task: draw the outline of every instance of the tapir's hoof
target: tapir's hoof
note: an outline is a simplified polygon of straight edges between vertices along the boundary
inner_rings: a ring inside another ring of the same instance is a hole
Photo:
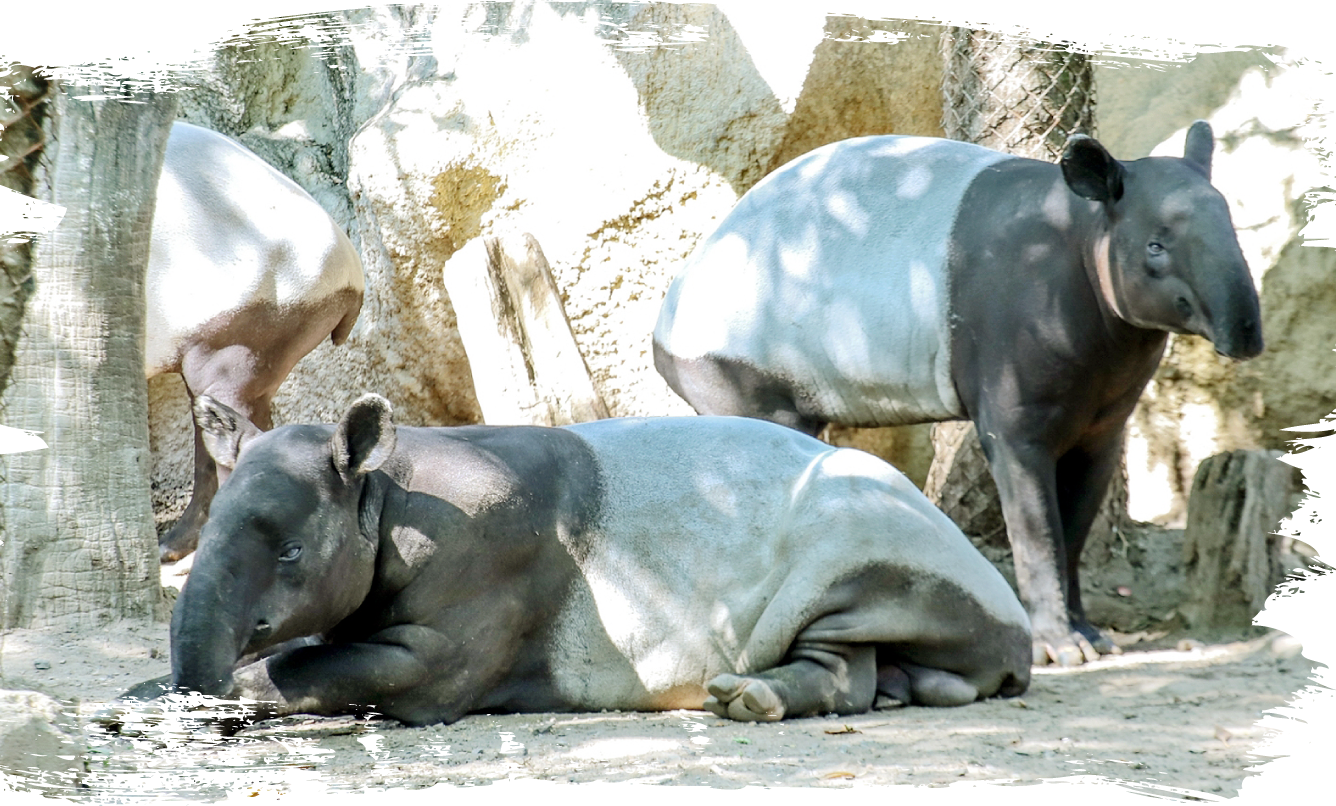
[[[1074,622],[1075,631],[1085,638],[1095,651],[1101,655],[1121,654],[1122,650],[1113,641],[1110,637],[1100,630],[1087,622]]]
[[[1051,663],[1063,667],[1071,667],[1098,660],[1101,655],[1086,637],[1075,630],[1058,641],[1046,641],[1037,636],[1033,644],[1032,659],[1034,665],[1043,666]]]
[[[178,561],[196,550],[198,542],[198,535],[177,535],[174,530],[163,537],[159,544],[159,556],[161,564],[169,563]]]
[[[729,674],[723,674],[716,677],[706,685],[711,696],[705,700],[704,707],[716,715],[739,721],[778,721],[784,717],[785,707],[780,697],[776,694],[767,681],[757,678],[742,677]]]

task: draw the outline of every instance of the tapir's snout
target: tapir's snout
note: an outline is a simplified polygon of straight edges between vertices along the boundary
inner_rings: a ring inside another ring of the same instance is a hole
[[[1213,343],[1218,354],[1236,360],[1248,360],[1260,354],[1264,348],[1259,298],[1245,268],[1238,272],[1239,276],[1216,306],[1218,312],[1209,323],[1210,332],[1208,336]]]
[[[1264,350],[1264,341],[1261,328],[1260,319],[1250,319],[1239,324],[1233,329],[1236,331],[1231,339],[1220,339],[1215,342],[1216,352],[1225,357],[1240,361],[1254,358]]]

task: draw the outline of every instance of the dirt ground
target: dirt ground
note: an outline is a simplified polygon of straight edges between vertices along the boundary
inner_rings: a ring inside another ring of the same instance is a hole
[[[110,734],[90,718],[126,687],[168,672],[168,632],[166,624],[125,622],[82,632],[9,631],[0,645],[0,689],[37,690],[58,699],[76,729],[80,767],[65,775],[7,768],[0,787],[107,803],[167,798],[210,801],[261,794],[281,795],[312,784],[337,792],[450,785],[473,786],[501,781],[628,782],[721,788],[855,788],[896,784],[940,786],[972,781],[1028,783],[1086,775],[1114,779],[1137,791],[1173,798],[1214,800],[1233,796],[1263,758],[1250,755],[1267,732],[1257,722],[1307,684],[1314,667],[1291,637],[1271,631],[1201,645],[1185,635],[1120,636],[1128,651],[1077,669],[1038,669],[1028,692],[1018,699],[987,701],[949,710],[913,707],[849,717],[810,718],[763,725],[730,723],[705,712],[475,715],[449,726],[407,728],[392,721],[358,718],[287,718],[224,737],[180,712],[131,712],[120,735]]]

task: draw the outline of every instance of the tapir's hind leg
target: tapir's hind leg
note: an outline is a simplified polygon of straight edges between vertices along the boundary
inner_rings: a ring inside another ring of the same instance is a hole
[[[262,430],[272,429],[271,401],[278,386],[301,356],[272,355],[237,344],[229,344],[218,350],[202,344],[189,351],[183,360],[181,372],[190,398],[195,439],[194,452],[194,487],[185,512],[178,521],[159,541],[160,562],[170,562],[181,559],[195,550],[214,495],[227,476],[227,471],[219,469],[206,450],[198,423],[194,422],[194,402],[199,395],[206,394],[229,406]]]
[[[826,422],[803,413],[790,385],[782,379],[768,375],[745,363],[721,358],[682,360],[668,354],[656,342],[653,347],[655,366],[671,388],[700,415],[732,415],[766,420],[789,427],[815,437],[825,428]]]
[[[829,713],[845,714],[862,713],[871,709],[877,689],[876,651],[873,645],[843,645],[800,641],[791,651],[784,665],[750,675],[721,674],[708,682],[707,689],[711,695],[703,706],[717,715],[740,721],[771,721]]]
[[[194,422],[194,482],[190,500],[183,514],[159,542],[160,562],[175,562],[196,549],[199,533],[207,519],[209,506],[219,484],[216,466],[204,447],[201,428]]]

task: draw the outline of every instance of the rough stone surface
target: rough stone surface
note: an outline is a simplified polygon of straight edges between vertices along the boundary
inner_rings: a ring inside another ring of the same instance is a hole
[[[1192,488],[1183,549],[1188,594],[1182,610],[1189,626],[1214,628],[1250,625],[1278,583],[1293,569],[1282,555],[1284,539],[1273,534],[1282,521],[1295,507],[1298,490],[1298,470],[1280,461],[1281,451],[1237,450],[1210,457],[1199,466]]]

